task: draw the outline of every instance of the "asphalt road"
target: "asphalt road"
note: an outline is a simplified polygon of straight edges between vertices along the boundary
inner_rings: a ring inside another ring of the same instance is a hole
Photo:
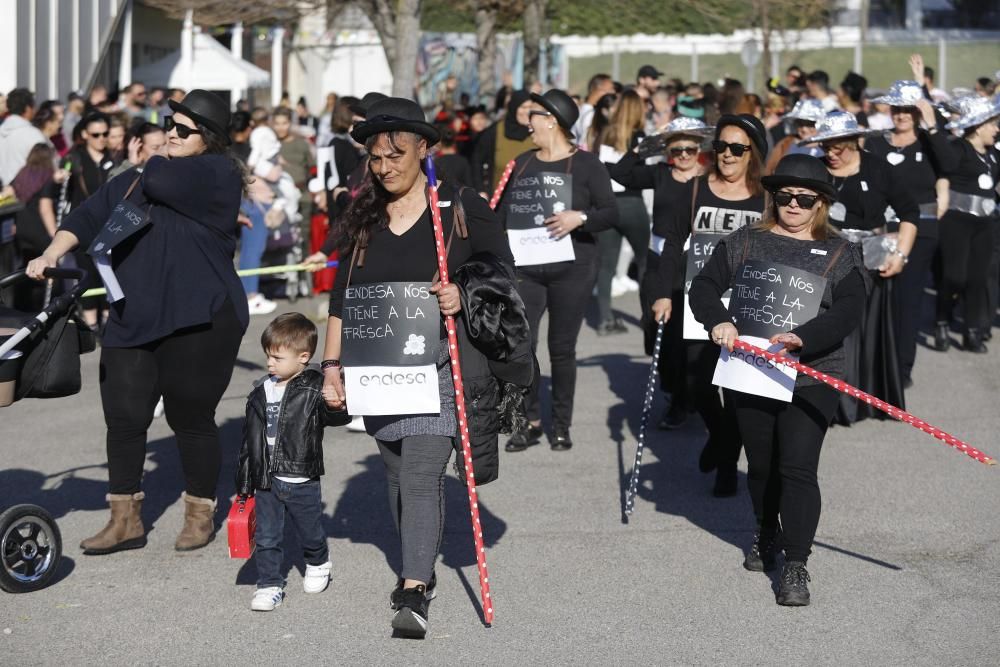
[[[371,438],[330,428],[326,434],[325,514],[334,566],[332,586],[319,596],[301,593],[302,560],[291,549],[286,603],[272,614],[249,611],[256,571],[252,562],[229,559],[224,530],[210,547],[183,555],[171,549],[182,519],[181,478],[172,433],[162,418],[150,430],[144,513],[150,541],[145,549],[101,557],[82,556],[77,543],[100,529],[106,519],[104,433],[97,384],[97,353],[84,357],[85,391],[71,399],[24,401],[0,412],[0,508],[19,502],[37,502],[58,517],[66,549],[57,584],[24,596],[0,593],[0,665],[262,664],[320,662],[324,664],[657,664],[1000,665],[996,641],[1000,620],[999,469],[982,465],[902,423],[870,422],[829,432],[820,469],[824,508],[811,566],[813,603],[809,608],[781,608],[774,603],[772,579],[740,567],[754,526],[742,471],[738,498],[711,497],[712,478],[696,471],[704,429],[695,417],[678,432],[650,431],[636,511],[627,523],[622,518],[623,491],[633,456],[648,365],[637,332],[599,339],[588,326],[581,336],[573,451],[557,454],[544,445],[518,454],[502,453],[501,479],[479,491],[496,616],[492,629],[482,627],[465,491],[450,472],[446,537],[438,571],[440,593],[430,608],[431,632],[424,642],[391,638],[388,600],[398,556],[384,489],[384,473]],[[921,347],[908,406],[912,412],[998,456],[1000,354],[933,353]],[[226,516],[246,392],[262,371],[258,337],[268,318],[257,317],[244,340],[239,363],[218,413],[225,453],[218,521]],[[633,322],[636,309],[631,296],[615,300]],[[295,307],[311,315],[317,304],[302,300]]]

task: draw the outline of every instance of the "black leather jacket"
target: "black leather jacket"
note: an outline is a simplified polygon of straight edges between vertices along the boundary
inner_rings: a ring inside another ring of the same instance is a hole
[[[333,411],[327,407],[322,397],[323,375],[316,367],[310,367],[288,382],[282,401],[273,456],[269,457],[266,442],[266,398],[263,384],[267,375],[254,383],[254,388],[248,396],[242,444],[238,459],[236,482],[237,495],[251,496],[257,490],[270,489],[272,475],[314,478],[324,474],[322,442],[324,426],[343,426],[351,420],[346,411]]]

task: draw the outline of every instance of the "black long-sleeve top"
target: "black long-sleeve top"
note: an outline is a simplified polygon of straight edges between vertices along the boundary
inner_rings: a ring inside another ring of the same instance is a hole
[[[572,202],[570,210],[583,212],[589,217],[584,224],[571,232],[571,237],[574,248],[579,244],[596,244],[595,233],[609,229],[618,222],[618,209],[616,200],[611,188],[611,179],[604,165],[594,153],[578,151],[563,160],[544,162],[537,158],[537,149],[518,155],[511,178],[534,175],[542,172],[567,173],[572,176]],[[496,209],[502,221],[506,222],[506,206],[509,200],[506,193]]]
[[[662,238],[666,235],[665,231],[670,225],[675,214],[675,208],[679,206],[686,184],[675,179],[672,174],[673,167],[663,162],[647,166],[643,159],[630,150],[618,163],[608,166],[611,178],[627,188],[636,190],[653,189],[654,194],[652,226],[652,233]],[[690,191],[686,192],[690,199]]]
[[[720,298],[732,286],[733,278],[740,265],[747,259],[769,261],[802,269],[827,278],[818,316],[790,330],[803,341],[800,356],[801,362],[832,377],[843,378],[845,369],[843,341],[860,324],[867,297],[867,286],[860,250],[856,244],[851,244],[835,236],[825,240],[800,240],[755,227],[739,229],[719,243],[708,262],[692,283],[688,296],[693,315],[710,332],[717,324],[734,321]],[[796,387],[819,383],[808,375],[798,374]],[[842,245],[844,250],[835,255]]]
[[[329,315],[341,317],[348,275],[352,284],[411,281],[431,281],[438,269],[436,247],[429,208],[412,227],[401,235],[396,235],[387,227],[373,230],[370,236],[363,266],[350,267],[350,255],[346,254],[338,271],[330,298]],[[455,204],[441,209],[443,233],[446,242],[452,238],[452,246],[448,255],[449,274],[454,272],[474,254],[482,252],[490,253],[511,266],[514,262],[504,229],[487,203],[473,189],[465,189],[462,194],[461,200],[464,207],[468,238],[463,240],[456,234],[451,237]],[[439,197],[440,202],[453,201],[458,192],[448,183],[441,183]]]
[[[654,234],[663,236],[663,247],[660,257],[657,280],[651,282],[650,299],[670,298],[679,271],[683,271],[686,265],[684,261],[684,246],[692,232],[725,235],[743,227],[760,221],[764,206],[764,195],[759,195],[740,200],[728,200],[718,197],[711,189],[708,176],[702,176],[685,183],[666,225],[657,230],[654,225]],[[694,203],[692,215],[692,199],[694,195]],[[697,182],[697,193],[694,189]]]
[[[895,180],[907,190],[918,205],[932,204],[937,202],[936,181],[945,176],[941,158],[949,162],[951,150],[946,134],[940,132],[930,133],[919,129],[916,141],[908,146],[898,148],[892,145],[890,140],[891,132],[865,140],[865,149],[887,164]],[[922,213],[918,227],[918,235],[936,238],[938,234],[938,223],[936,218]],[[917,220],[907,220],[915,224]]]
[[[837,203],[842,204],[845,215],[843,219],[838,218],[836,204],[830,208],[830,222],[840,229],[873,230],[887,226],[885,214],[887,206],[892,206],[898,220],[919,225],[920,216],[919,207],[906,184],[891,170],[888,162],[863,149],[860,153],[861,164],[858,172],[846,177],[834,177],[834,186],[838,189]]]
[[[171,159],[155,156],[145,164],[140,184],[130,197],[130,202],[149,212],[151,223],[112,250],[112,266],[124,293],[124,299],[113,304],[102,342],[105,347],[133,347],[162,338],[182,328],[209,323],[229,298],[245,330],[249,323],[246,297],[233,263],[238,237],[237,219],[242,195],[242,176],[232,159],[226,155],[211,154]],[[62,222],[62,228],[74,234],[85,251],[92,243],[138,174],[133,168],[105,184]]]
[[[1000,177],[1000,164],[995,150],[987,150],[985,154],[979,153],[968,140],[953,138],[946,143],[951,150],[947,153],[944,171],[950,183],[949,188],[957,192],[984,197],[996,197],[995,188]],[[989,187],[983,188],[979,178],[984,175],[989,175],[992,183]]]
[[[608,162],[604,163],[613,181],[625,188],[622,192],[615,192],[616,197],[624,197],[641,198],[643,187],[636,187],[633,185],[624,183],[613,175],[611,170],[624,159],[624,156],[614,163]],[[628,148],[625,155],[634,154],[633,150],[645,135],[644,131],[638,130],[631,135]],[[654,187],[651,185],[645,187]]]

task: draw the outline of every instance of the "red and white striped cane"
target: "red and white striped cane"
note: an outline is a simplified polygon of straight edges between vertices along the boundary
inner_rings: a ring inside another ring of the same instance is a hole
[[[766,358],[770,361],[790,367],[828,385],[841,392],[854,397],[886,413],[891,417],[908,424],[932,436],[978,461],[988,465],[996,465],[996,460],[961,440],[903,410],[866,393],[843,381],[830,377],[796,361],[790,357],[769,352],[737,338],[734,347]]]
[[[508,162],[495,190],[490,201],[490,208],[495,210],[500,200],[515,166],[516,160],[513,159]]]
[[[451,366],[455,391],[455,399],[457,418],[459,423],[466,482],[468,493],[479,576],[484,620],[487,626],[492,624],[494,613],[489,581],[483,536],[483,529],[480,521],[477,492],[472,462],[472,456],[465,402],[456,330],[454,316],[448,315],[445,320],[448,337]],[[432,221],[434,230],[440,281],[444,285],[449,284],[449,277],[442,222],[438,202],[437,183],[433,159],[428,157],[425,163],[429,186],[429,195]]]

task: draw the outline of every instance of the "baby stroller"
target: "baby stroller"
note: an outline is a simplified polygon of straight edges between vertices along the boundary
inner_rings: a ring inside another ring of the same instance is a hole
[[[290,221],[288,214],[282,214],[279,222],[272,227],[269,221],[267,243],[261,261],[261,267],[292,265],[300,265],[304,258],[304,242],[298,221]],[[262,275],[260,279],[260,290],[269,299],[285,297],[292,304],[301,296],[308,296],[311,292],[309,274],[295,270],[276,274]]]
[[[53,298],[37,315],[8,308],[0,300],[0,407],[6,407],[23,398],[54,398],[77,394],[82,386],[79,355],[96,348],[96,340],[89,328],[77,325],[74,317],[77,300],[82,292],[86,272],[78,269],[49,269],[44,273],[48,278],[76,281],[71,289]],[[14,594],[38,590],[48,585],[56,574],[61,556],[62,546],[60,531],[51,515],[44,509],[35,505],[18,504],[0,513],[0,589]],[[30,280],[22,270],[0,278],[0,294],[17,283]]]

